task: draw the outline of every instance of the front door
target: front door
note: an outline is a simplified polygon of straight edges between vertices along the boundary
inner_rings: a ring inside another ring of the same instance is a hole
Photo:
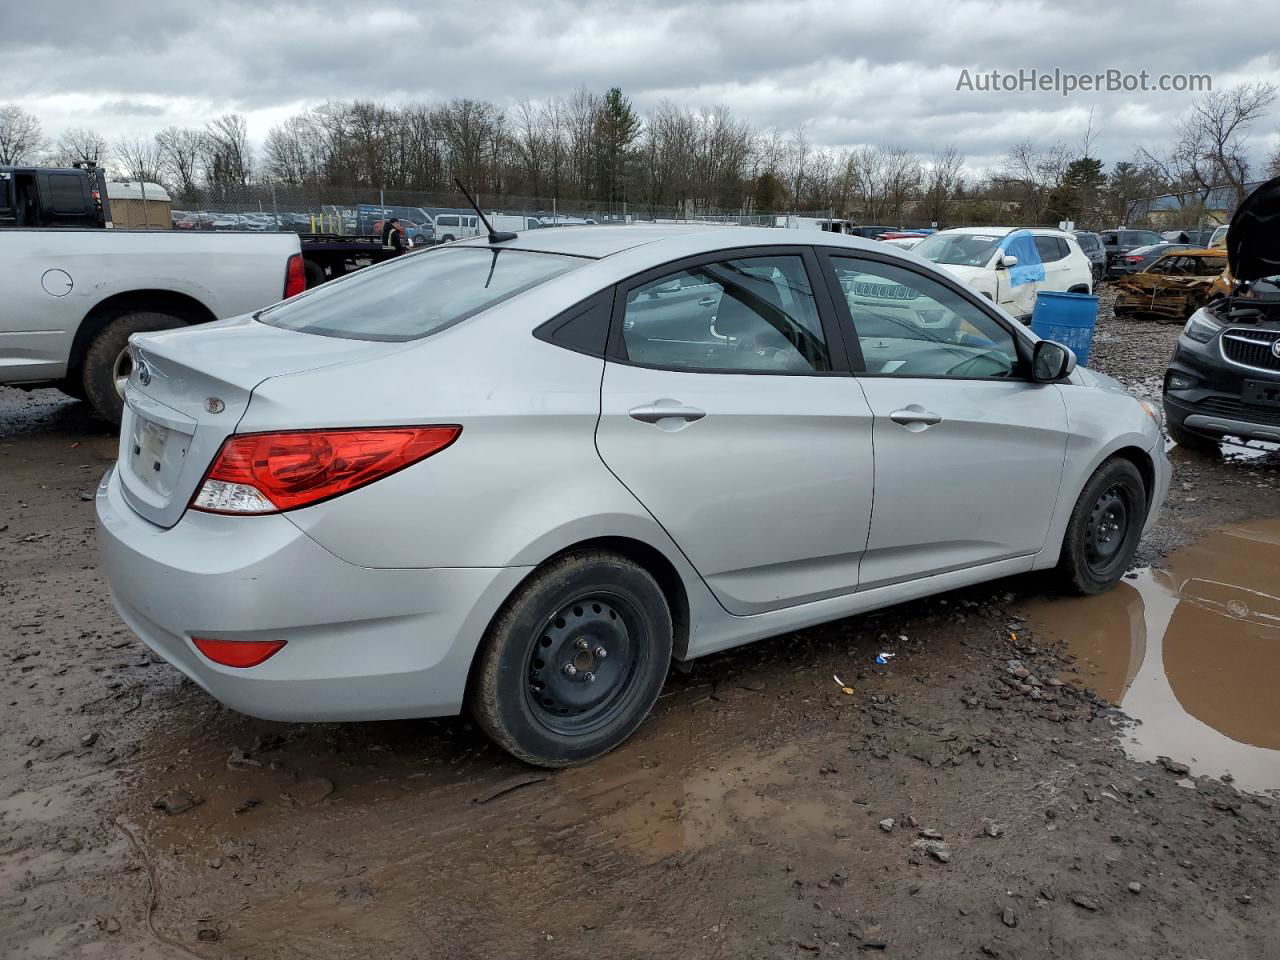
[[[816,257],[791,247],[696,259],[654,271],[618,288],[610,350],[604,373],[597,443],[601,458],[672,537],[728,612],[742,616],[855,591],[871,518],[872,476],[871,412],[856,381],[841,368],[825,288],[815,294]]]
[[[862,354],[860,381],[872,411],[875,454],[875,502],[869,538],[860,573],[861,590],[1039,552],[1045,544],[1050,519],[1056,505],[1067,442],[1066,408],[1058,387],[1028,381],[1015,342],[1015,333],[960,289],[898,265],[867,258],[831,256],[829,260],[846,302],[850,352]]]

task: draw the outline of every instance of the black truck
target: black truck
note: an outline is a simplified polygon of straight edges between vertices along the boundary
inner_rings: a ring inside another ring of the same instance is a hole
[[[0,167],[0,227],[111,227],[109,202],[102,169],[91,161],[66,168],[8,166]]]

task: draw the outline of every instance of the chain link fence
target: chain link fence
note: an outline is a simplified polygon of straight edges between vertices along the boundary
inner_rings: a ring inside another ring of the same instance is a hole
[[[262,183],[163,192],[152,183],[150,197],[135,184],[128,198],[117,196],[107,184],[114,218],[120,226],[224,231],[283,232],[353,236],[375,236],[387,216],[397,217],[415,242],[436,242],[476,235],[480,227],[461,193],[444,191],[385,190],[320,184]],[[483,193],[476,200],[499,230],[522,230],[555,225],[695,222],[777,227],[816,226],[826,221],[873,225],[886,230],[914,230],[957,226],[1056,227],[1058,223],[1036,223],[1009,204],[996,204],[1004,209],[992,212],[989,204],[955,204],[944,221],[936,224],[921,204],[909,203],[901,215],[847,220],[834,210],[792,210],[768,212],[746,209],[726,209],[694,200],[666,207],[620,201],[576,200],[521,196],[486,197]]]
[[[475,214],[460,193],[352,188],[322,184],[300,185],[265,183],[159,193],[144,202],[154,207],[138,220],[141,225],[166,223],[174,229],[223,231],[228,230],[365,236],[377,233],[383,219],[392,215],[408,228],[411,237],[435,241],[476,234]],[[482,194],[476,200],[498,229],[527,229],[543,226],[592,223],[613,224],[668,222],[704,222],[765,226],[786,225],[779,218],[793,217],[822,219],[832,216],[829,211],[792,211],[776,214],[724,209],[692,201],[664,207],[618,201],[569,200],[520,196],[487,197]],[[113,211],[122,202],[112,199]]]

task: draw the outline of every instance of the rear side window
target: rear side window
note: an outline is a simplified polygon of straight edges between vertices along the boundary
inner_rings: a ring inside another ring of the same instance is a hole
[[[1066,242],[1059,238],[1054,237],[1036,236],[1033,241],[1043,263],[1050,263],[1066,257],[1068,253]]]
[[[53,213],[65,215],[81,214],[86,212],[85,199],[82,178],[74,174],[61,174],[55,173],[48,176],[47,181],[49,190],[48,205]]]
[[[257,316],[261,323],[312,334],[372,341],[408,341],[428,336],[568,271],[592,261],[584,258],[487,247],[441,247],[426,253],[409,255],[353,274],[265,310]]]
[[[636,287],[626,297],[622,336],[626,357],[630,362],[669,369],[766,373],[810,373],[831,370],[831,363],[812,289],[801,256],[785,255],[723,260],[678,271]]]
[[[459,218],[456,216],[438,216],[436,219],[437,226],[459,226]]]

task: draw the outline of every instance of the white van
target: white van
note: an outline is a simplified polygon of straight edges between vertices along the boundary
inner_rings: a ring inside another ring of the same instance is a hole
[[[523,231],[542,227],[542,223],[538,217],[523,215],[512,215],[497,213],[488,213],[488,219],[494,230],[501,232],[510,231]]]
[[[477,216],[464,214],[437,214],[434,219],[435,238],[437,242],[447,242],[455,240],[478,236],[480,229]]]

